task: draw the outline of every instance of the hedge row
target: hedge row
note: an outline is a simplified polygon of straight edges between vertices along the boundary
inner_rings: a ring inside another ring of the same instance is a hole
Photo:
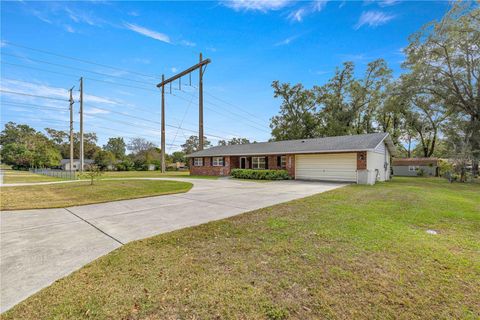
[[[231,172],[231,176],[235,178],[242,179],[268,180],[287,180],[291,178],[286,170],[264,170],[242,169],[233,169]]]

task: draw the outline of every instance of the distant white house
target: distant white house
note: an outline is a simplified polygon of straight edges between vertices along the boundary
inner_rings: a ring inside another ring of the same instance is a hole
[[[61,162],[61,169],[67,171],[78,171],[80,167],[80,160],[78,159],[73,159],[73,167],[74,168],[70,169],[70,159],[62,159]],[[90,159],[84,159],[84,165],[89,165],[94,163],[94,160]]]

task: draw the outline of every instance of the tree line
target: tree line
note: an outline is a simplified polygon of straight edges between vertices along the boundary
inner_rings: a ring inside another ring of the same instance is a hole
[[[363,74],[357,74],[354,62],[346,62],[336,69],[334,75],[323,85],[316,85],[309,89],[300,84],[273,82],[274,97],[282,100],[279,114],[271,118],[272,140],[282,140],[380,132],[388,132],[403,156],[430,157],[434,156],[467,159],[473,163],[474,172],[478,173],[478,163],[480,155],[480,10],[476,3],[455,3],[451,9],[441,20],[427,24],[409,38],[409,44],[403,51],[405,58],[402,67],[405,71],[400,77],[395,79],[385,60],[379,59],[369,62]]]

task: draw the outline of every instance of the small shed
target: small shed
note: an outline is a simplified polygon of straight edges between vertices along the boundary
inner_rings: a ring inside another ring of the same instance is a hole
[[[393,159],[392,163],[392,167],[394,176],[438,176],[438,158],[399,158],[397,159]]]

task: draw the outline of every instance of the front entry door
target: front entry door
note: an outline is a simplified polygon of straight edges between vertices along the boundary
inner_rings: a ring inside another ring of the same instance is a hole
[[[246,167],[246,157],[241,157],[240,160],[240,167],[241,169],[245,169]]]

